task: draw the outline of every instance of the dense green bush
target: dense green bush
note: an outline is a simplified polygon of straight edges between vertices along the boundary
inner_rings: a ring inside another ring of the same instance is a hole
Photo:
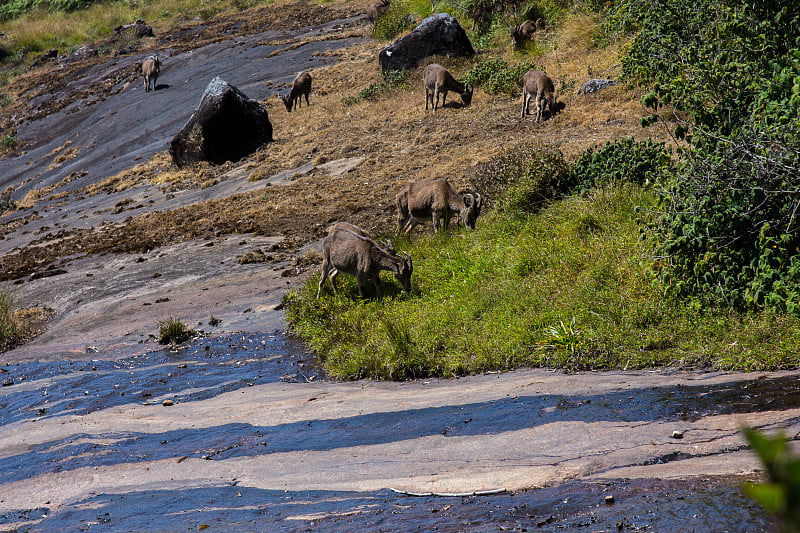
[[[660,260],[660,272],[676,296],[743,309],[773,308],[800,315],[800,227],[796,224],[800,199],[800,13],[800,4],[792,0],[761,2],[729,0],[643,2],[639,0],[621,0],[609,20],[618,29],[638,32],[622,64],[625,78],[653,86],[642,100],[654,113],[642,122],[647,125],[664,118],[674,125],[675,137],[686,141],[685,162],[661,191],[661,216],[650,228]]]
[[[536,212],[552,200],[574,193],[583,193],[593,188],[628,183],[647,186],[661,176],[670,174],[672,165],[669,152],[663,144],[650,141],[636,141],[630,138],[610,143],[599,149],[588,149],[574,163],[567,165],[561,152],[551,146],[536,142],[522,142],[507,149],[479,168],[476,181],[480,189],[490,197],[497,198],[496,205],[499,209],[512,213],[521,214]]]
[[[461,81],[476,86],[480,86],[489,94],[499,94],[503,93],[512,94],[518,92],[521,87],[524,74],[528,71],[536,68],[533,61],[526,61],[511,65],[502,59],[490,59],[480,61],[467,73]]]
[[[589,148],[571,165],[567,176],[562,181],[573,191],[581,192],[593,187],[609,184],[634,183],[640,185],[652,184],[659,176],[669,175],[672,164],[669,152],[663,143],[655,143],[650,140],[640,141],[628,138],[609,143],[598,149]]]

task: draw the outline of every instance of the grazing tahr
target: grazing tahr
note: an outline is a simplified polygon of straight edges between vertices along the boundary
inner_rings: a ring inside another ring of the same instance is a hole
[[[535,97],[536,109],[536,123],[540,122],[543,116],[545,107],[549,108],[550,117],[553,117],[555,113],[555,106],[554,85],[552,79],[543,72],[535,69],[527,72],[523,78],[522,105],[521,117],[525,117],[529,112],[529,105],[531,97]]]
[[[472,86],[468,84],[462,84],[455,80],[455,79],[448,70],[439,64],[434,63],[427,66],[423,73],[423,77],[426,95],[426,109],[427,111],[429,100],[435,112],[438,109],[440,93],[442,96],[442,108],[445,104],[448,91],[458,92],[465,106],[469,106],[472,100],[473,90]]]
[[[151,56],[142,63],[142,72],[144,76],[144,83],[145,91],[148,92],[151,90],[151,81],[152,83],[152,90],[155,90],[157,80],[160,70],[160,59],[156,56]]]
[[[410,292],[413,266],[411,257],[407,254],[402,257],[382,247],[375,241],[366,235],[365,231],[356,227],[356,231],[352,231],[343,226],[329,228],[329,233],[323,240],[323,260],[317,298],[321,295],[325,280],[329,277],[335,295],[336,293],[335,277],[340,273],[356,276],[359,296],[363,297],[365,284],[369,279],[374,281],[378,295],[380,296],[380,288],[378,284],[380,270],[385,270],[393,273],[405,292]]]
[[[301,107],[301,103],[302,97],[305,97],[306,104],[309,105],[309,94],[311,90],[312,83],[312,79],[308,71],[303,71],[296,76],[292,83],[290,91],[281,98],[288,112]]]
[[[381,16],[389,9],[391,0],[380,0],[370,4],[367,9],[367,17],[370,23],[374,25]]]
[[[536,23],[530,20],[527,20],[520,25],[509,28],[512,41],[512,48],[516,49],[521,46],[524,42],[531,40],[538,28]],[[538,23],[541,23],[541,19],[539,19]]]
[[[332,234],[336,229],[345,229],[367,238],[372,238],[370,234],[365,230],[351,223],[339,221],[332,224],[328,229],[328,234]],[[397,254],[397,252],[391,243],[388,239],[383,239],[380,243],[386,250],[393,254]]]
[[[407,184],[396,194],[396,203],[398,214],[398,222],[397,233],[408,233],[417,225],[428,221],[432,221],[434,233],[438,233],[440,228],[448,229],[451,217],[457,215],[466,228],[474,230],[476,221],[482,205],[482,200],[479,194],[471,194],[459,195],[447,180],[423,180]]]

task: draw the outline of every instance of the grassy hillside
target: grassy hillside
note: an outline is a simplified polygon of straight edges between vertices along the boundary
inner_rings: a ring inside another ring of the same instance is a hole
[[[788,4],[781,17],[759,14],[767,28],[753,22],[749,11],[703,2],[706,24],[700,41],[683,27],[702,26],[703,19],[687,13],[649,17],[648,2],[621,1],[609,3],[537,2],[517,6],[516,16],[543,17],[547,29],[521,51],[511,51],[508,30],[515,7],[501,4],[472,31],[473,4],[437,4],[432,10],[453,12],[481,52],[471,59],[430,58],[478,85],[471,106],[450,105],[436,113],[425,112],[420,70],[385,79],[378,73],[377,54],[409,14],[423,16],[432,8],[427,2],[397,1],[376,29],[363,25],[364,43],[331,54],[337,63],[314,71],[312,106],[288,115],[275,96],[264,102],[276,127],[276,141],[236,165],[256,181],[311,163],[317,168],[289,184],[167,212],[136,216],[113,228],[62,235],[57,245],[32,247],[1,258],[8,279],[75,253],[133,252],[209,235],[244,232],[286,236],[283,246],[292,251],[323,236],[329,223],[346,219],[382,236],[394,233],[394,195],[405,182],[426,178],[447,178],[460,190],[478,191],[488,200],[476,232],[434,237],[422,229],[395,247],[412,252],[415,268],[413,295],[360,301],[349,279],[342,294],[315,300],[317,277],[290,297],[293,328],[316,349],[329,372],[340,377],[404,378],[429,375],[452,375],[533,365],[579,368],[640,368],[657,364],[756,369],[797,366],[796,255],[793,167],[797,150],[793,129],[795,50],[786,48],[798,20]],[[274,27],[360,13],[364,6],[336,0],[329,2],[282,2],[246,9],[220,2],[220,11],[184,23],[220,28],[234,19]],[[222,178],[233,166],[175,169],[163,153],[136,167],[77,193],[98,194],[149,182],[165,187],[198,187]],[[535,65],[553,77],[563,110],[538,125],[530,118],[520,119],[518,73]],[[706,43],[734,43],[712,62],[647,63],[657,39],[674,58],[703,56]],[[7,80],[6,90],[24,99],[27,88],[42,85],[37,69]],[[601,76],[621,83],[589,96],[575,94],[582,82]],[[639,142],[650,139],[668,144],[672,165]],[[329,175],[321,165],[347,160],[355,167],[340,175]],[[781,25],[781,42],[757,42],[772,23]],[[751,197],[743,198],[730,176],[749,176]],[[743,42],[763,50],[759,57],[733,57]],[[32,194],[26,206],[58,192],[57,188]],[[729,142],[748,132],[757,142]],[[737,79],[719,65],[745,73]],[[782,190],[789,202],[774,202]],[[313,9],[316,19],[298,18]],[[300,264],[320,259],[309,254]],[[778,124],[766,132],[759,124]],[[746,80],[727,85],[719,80]]]

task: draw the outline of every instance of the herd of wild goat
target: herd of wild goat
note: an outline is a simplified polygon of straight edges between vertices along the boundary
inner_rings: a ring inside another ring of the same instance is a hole
[[[356,276],[359,296],[364,296],[365,282],[373,280],[380,296],[379,273],[384,270],[393,273],[405,292],[411,291],[412,260],[409,254],[399,254],[389,242],[378,243],[365,230],[347,222],[337,222],[330,227],[323,241],[323,259],[317,297],[320,297],[326,279],[330,279],[331,286],[336,294],[335,279],[339,272]],[[417,181],[407,184],[396,194],[397,222],[397,234],[407,234],[418,224],[432,222],[434,233],[448,228],[454,214],[467,229],[474,229],[482,204],[480,194],[459,194],[446,179]],[[425,109],[432,107],[434,112],[438,111],[440,98],[444,107],[448,91],[460,94],[464,106],[470,106],[473,92],[472,85],[459,83],[445,67],[433,62],[424,69]],[[530,99],[534,99],[536,107],[536,123],[540,122],[546,109],[552,117],[555,112],[554,83],[547,74],[539,70],[530,70],[523,76],[521,118],[529,113]],[[281,97],[288,112],[299,109],[304,98],[308,106],[313,81],[308,71],[296,75],[287,94]],[[513,48],[518,47],[525,40],[530,40],[543,30],[540,22],[528,21],[510,29]],[[160,62],[158,56],[151,56],[142,64],[145,92],[153,90],[160,70]],[[367,18],[373,24],[388,10],[391,0],[378,0],[367,8]]]

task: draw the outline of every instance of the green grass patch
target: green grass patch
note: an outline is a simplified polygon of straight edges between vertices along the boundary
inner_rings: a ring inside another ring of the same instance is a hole
[[[413,294],[364,301],[357,298],[354,279],[345,275],[338,297],[328,292],[316,301],[317,275],[289,296],[289,319],[295,333],[307,341],[317,354],[329,375],[344,379],[370,378],[399,380],[432,376],[448,377],[529,366],[573,369],[638,369],[666,365],[756,370],[796,367],[800,329],[797,319],[772,313],[746,315],[698,309],[665,301],[663,289],[651,273],[651,260],[640,238],[639,214],[655,206],[655,194],[638,184],[612,184],[552,204],[535,213],[521,215],[498,209],[479,220],[477,231],[417,237],[413,243],[395,243],[396,248],[410,251],[414,259]],[[396,283],[390,275],[381,278],[384,285]]]

